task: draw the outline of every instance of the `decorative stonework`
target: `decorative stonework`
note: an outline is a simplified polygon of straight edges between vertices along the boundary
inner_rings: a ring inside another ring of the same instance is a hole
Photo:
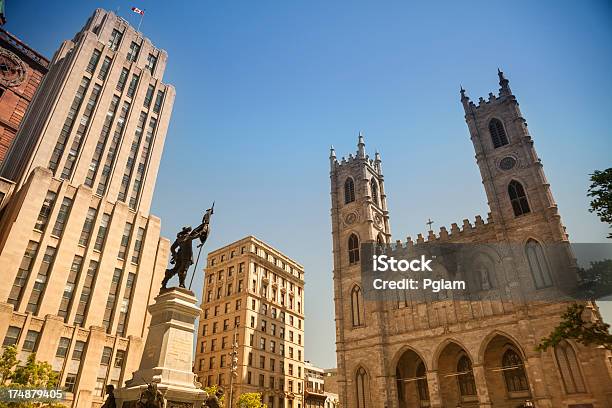
[[[26,78],[26,67],[23,61],[14,53],[4,48],[0,48],[0,84],[7,87],[14,87],[20,85]]]

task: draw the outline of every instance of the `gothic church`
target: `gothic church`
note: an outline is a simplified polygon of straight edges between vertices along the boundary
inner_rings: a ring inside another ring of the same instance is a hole
[[[333,147],[330,153],[336,335],[339,393],[342,404],[348,408],[471,407],[612,408],[612,381],[609,354],[604,350],[567,340],[544,352],[535,351],[535,347],[557,324],[567,304],[553,301],[523,302],[491,297],[476,301],[454,300],[449,295],[423,301],[406,298],[391,303],[364,300],[360,266],[360,250],[363,243],[392,243],[380,154],[372,159],[366,155],[364,139],[360,133],[357,154],[338,160]],[[461,99],[490,209],[487,219],[476,216],[474,223],[464,219],[462,227],[453,223],[449,231],[445,228],[397,245],[414,246],[436,243],[507,243],[523,253],[500,253],[492,249],[478,257],[465,273],[484,268],[500,278],[485,281],[481,291],[503,286],[516,290],[527,286],[536,293],[545,293],[554,282],[554,261],[547,255],[546,244],[569,245],[568,237],[518,103],[503,73],[499,72],[499,93],[474,104],[461,88]],[[588,303],[593,319],[601,319],[596,304]],[[521,257],[529,260],[509,268],[507,261]]]

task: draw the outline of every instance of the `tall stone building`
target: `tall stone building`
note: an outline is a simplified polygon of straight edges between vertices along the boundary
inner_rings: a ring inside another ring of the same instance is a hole
[[[97,9],[74,38],[63,42],[50,63],[49,70],[24,117],[22,125],[1,168],[0,193],[5,195],[0,221],[0,272],[6,284],[0,288],[0,335],[5,345],[16,344],[21,361],[34,351],[38,359],[48,361],[60,375],[60,381],[74,407],[100,406],[105,384],[121,385],[138,366],[150,318],[146,309],[157,294],[167,262],[169,241],[160,237],[160,219],[148,213],[175,95],[173,87],[162,82],[168,56],[116,14]]]
[[[524,299],[524,293],[546,294],[554,285],[554,261],[547,251],[550,243],[569,249],[568,238],[518,103],[503,73],[499,72],[500,92],[474,105],[461,89],[461,100],[491,212],[486,220],[477,215],[474,225],[465,219],[461,228],[454,223],[449,231],[442,226],[439,235],[430,230],[428,236],[395,245],[405,248],[425,248],[441,243],[497,244],[472,260],[460,273],[468,282],[477,272],[488,278],[478,277],[480,300],[455,300],[449,292],[424,300],[399,290],[397,301],[365,300],[360,264],[360,252],[367,243],[391,247],[391,235],[381,158],[377,152],[373,160],[366,155],[364,140],[360,134],[357,154],[338,160],[333,149],[330,153],[335,302],[339,393],[341,405],[352,408],[457,407],[519,407],[530,403],[538,407],[612,407],[612,380],[607,369],[604,350],[567,340],[545,352],[536,352],[535,347],[558,323],[568,304],[555,301]],[[500,289],[508,290],[514,297],[495,297]],[[589,304],[593,318],[600,318],[596,305]],[[499,243],[507,244],[505,253],[496,252]],[[572,253],[566,252],[569,262]]]
[[[15,136],[29,104],[33,99],[35,92],[47,71],[49,61],[14,35],[0,27],[0,165],[3,160]]]
[[[233,384],[234,401],[243,393],[260,392],[265,403],[271,408],[303,408],[304,376],[304,272],[303,267],[267,244],[250,236],[211,252],[208,256],[203,293],[203,300],[194,370],[204,386],[219,385],[225,388],[227,399],[230,387],[230,373],[232,347],[235,339],[237,343],[237,369]]]

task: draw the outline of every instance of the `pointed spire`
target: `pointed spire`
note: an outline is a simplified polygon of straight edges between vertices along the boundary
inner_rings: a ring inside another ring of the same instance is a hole
[[[509,86],[509,81],[505,77],[503,71],[501,71],[498,67],[498,73],[500,89],[500,96],[502,96],[511,95],[512,93]]]
[[[330,166],[333,171],[336,162],[337,164],[336,153],[333,145],[330,146],[330,147],[330,156],[329,154]]]
[[[460,84],[460,89],[461,101],[463,106],[466,113],[468,112],[470,100],[468,96],[466,94],[466,90]]]
[[[380,153],[379,153],[377,149],[375,152],[375,158],[374,163],[375,167],[378,172],[379,175],[382,175],[382,162]]]
[[[365,143],[363,134],[360,130],[359,132],[358,141],[358,149],[357,154],[359,158],[365,158]]]

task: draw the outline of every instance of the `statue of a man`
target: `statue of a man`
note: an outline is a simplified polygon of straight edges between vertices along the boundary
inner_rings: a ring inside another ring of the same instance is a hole
[[[136,404],[136,408],[164,408],[164,402],[163,395],[157,388],[157,383],[150,383],[147,387],[141,394],[139,399]]]
[[[104,403],[101,407],[102,408],[116,408],[116,404],[114,394],[114,387],[112,384],[108,384],[105,389],[107,396],[107,397]]]
[[[218,388],[215,394],[214,395],[209,397],[205,402],[204,407],[209,408],[220,408],[222,407],[221,402],[221,398],[222,398],[224,394],[224,390],[222,388]]]
[[[179,279],[179,287],[185,288],[185,279],[189,268],[193,263],[193,256],[192,241],[196,239],[201,240],[197,247],[201,247],[206,241],[210,231],[210,218],[214,211],[214,202],[213,206],[207,210],[200,225],[193,230],[189,227],[183,227],[171,247],[171,264],[175,265],[171,268],[166,270],[164,278],[162,282],[162,289],[165,289],[168,282],[173,276],[178,275]]]

